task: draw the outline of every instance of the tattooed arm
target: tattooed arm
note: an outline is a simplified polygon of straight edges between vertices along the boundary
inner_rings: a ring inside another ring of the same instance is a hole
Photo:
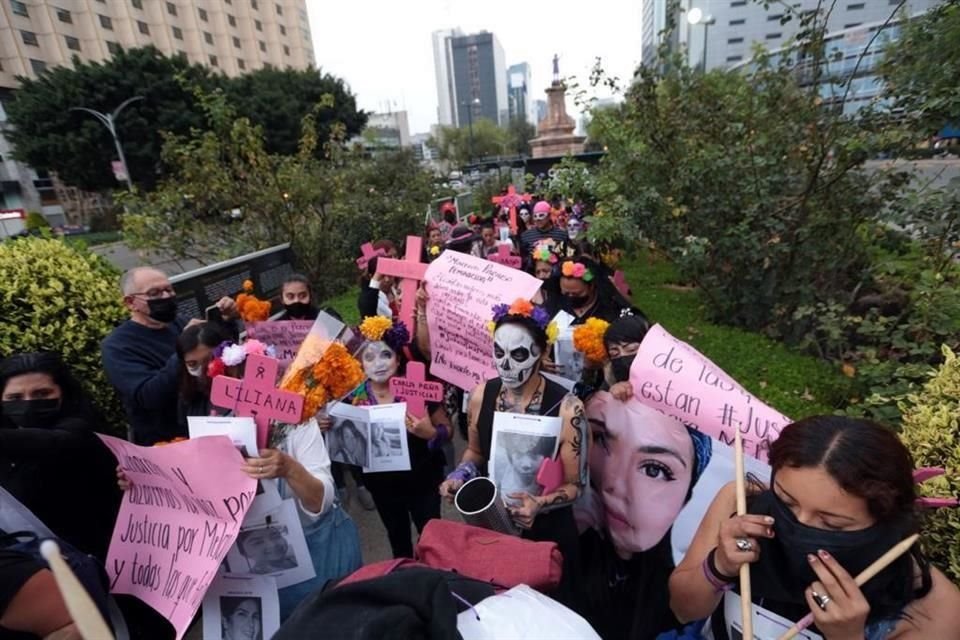
[[[477,423],[484,393],[486,382],[473,389],[469,398],[468,409],[468,443],[461,459],[460,465],[471,463],[476,466],[481,466],[487,462],[481,448],[479,432]],[[461,478],[454,477],[457,472],[453,472],[440,486],[439,493],[449,501],[452,501],[456,491],[466,482]]]

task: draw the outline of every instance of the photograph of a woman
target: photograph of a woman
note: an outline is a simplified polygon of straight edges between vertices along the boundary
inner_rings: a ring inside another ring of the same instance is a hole
[[[249,572],[255,574],[270,574],[295,568],[298,566],[294,550],[287,540],[288,530],[286,526],[270,525],[261,527],[241,531],[238,535],[237,543],[238,549],[249,565]]]
[[[250,597],[223,596],[219,598],[221,618],[222,640],[263,640],[262,625],[262,606],[259,598]]]
[[[348,418],[336,419],[334,426],[327,434],[327,445],[331,460],[347,464],[365,467],[370,465],[369,459],[367,425],[361,422],[357,422]]]

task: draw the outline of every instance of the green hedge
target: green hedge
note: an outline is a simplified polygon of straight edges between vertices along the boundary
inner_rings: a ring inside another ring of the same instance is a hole
[[[103,412],[111,429],[122,434],[123,412],[113,388],[107,381],[101,364],[100,341],[128,315],[121,303],[118,288],[118,272],[98,256],[55,239],[30,237],[0,243],[0,303],[4,312],[0,315],[0,357],[25,352],[44,350],[59,352]]]

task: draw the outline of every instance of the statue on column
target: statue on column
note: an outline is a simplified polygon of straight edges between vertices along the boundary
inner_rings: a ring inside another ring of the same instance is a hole
[[[560,83],[559,64],[559,57],[556,53],[553,57],[553,83],[557,84]]]

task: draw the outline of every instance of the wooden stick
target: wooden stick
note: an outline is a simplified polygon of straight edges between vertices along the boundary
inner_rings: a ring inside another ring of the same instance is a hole
[[[49,564],[67,608],[82,637],[88,640],[114,640],[113,635],[94,602],[61,555],[58,544],[52,540],[46,540],[41,545],[40,550],[42,555]]]
[[[919,534],[913,534],[895,545],[864,570],[854,579],[858,587],[862,586],[891,564],[910,549],[919,538]],[[808,627],[815,620],[811,612],[781,636],[778,640],[789,640]]]
[[[752,615],[752,593],[750,577],[750,564],[744,563],[740,568],[739,573],[743,638],[747,640],[753,640]],[[746,483],[742,442],[740,431],[738,427],[735,431],[735,470],[736,502],[737,514],[741,516],[746,514]]]

